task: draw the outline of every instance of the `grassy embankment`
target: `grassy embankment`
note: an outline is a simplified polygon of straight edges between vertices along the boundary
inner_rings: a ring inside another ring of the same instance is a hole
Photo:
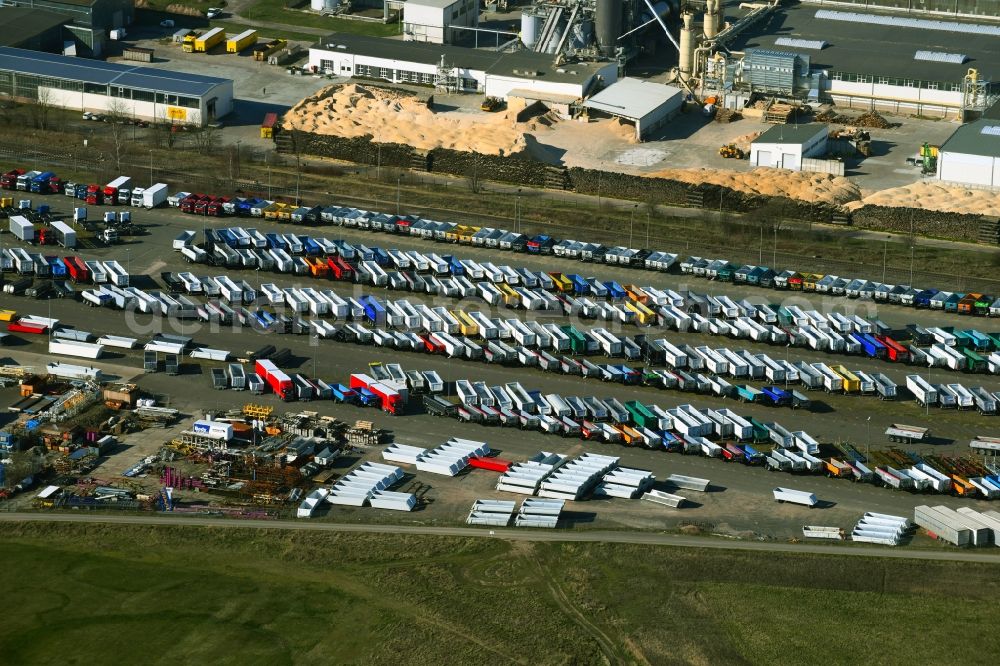
[[[0,532],[0,554],[7,567],[4,600],[9,612],[0,630],[0,652],[8,663],[143,662],[270,663],[702,663],[833,664],[868,660],[880,663],[935,663],[962,655],[964,663],[985,663],[1000,650],[1000,635],[990,629],[1000,618],[995,601],[1000,585],[996,567],[975,564],[711,551],[600,544],[537,544],[445,538],[278,532],[224,529],[46,525],[5,525]]]

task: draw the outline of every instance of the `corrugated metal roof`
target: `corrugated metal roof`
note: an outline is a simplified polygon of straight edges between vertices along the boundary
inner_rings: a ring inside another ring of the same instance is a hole
[[[72,80],[102,85],[106,84],[187,96],[203,96],[219,85],[231,80],[181,72],[137,66],[132,66],[6,47],[0,47],[0,69],[33,75]]]
[[[942,145],[939,151],[993,157],[1000,157],[1000,133],[996,134],[983,130],[996,125],[996,121],[984,118],[959,127]]]
[[[730,48],[745,51],[748,47],[775,48],[778,39],[788,37],[826,41],[829,45],[820,52],[803,50],[803,55],[811,56],[811,68],[870,75],[958,83],[963,79],[969,66],[977,68],[981,75],[994,79],[1000,77],[1000,53],[996,37],[980,34],[961,34],[908,27],[892,27],[870,24],[815,19],[816,8],[805,4],[781,6],[767,21],[749,27],[736,38]],[[960,43],[962,52],[970,59],[964,65],[914,60],[913,55],[918,50],[954,52],[956,43]]]
[[[633,119],[641,119],[662,106],[683,95],[683,91],[679,88],[629,77],[625,77],[591,97],[584,103],[586,107],[615,115]]]
[[[753,141],[752,143],[802,144],[822,133],[830,131],[828,125],[819,123],[808,123],[793,125],[775,125],[771,127]]]

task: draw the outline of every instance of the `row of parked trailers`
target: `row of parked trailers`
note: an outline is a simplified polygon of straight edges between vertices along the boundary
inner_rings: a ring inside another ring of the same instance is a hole
[[[431,414],[485,425],[516,426],[569,437],[704,455],[792,473],[821,473],[834,478],[845,478],[895,489],[952,494],[989,499],[1000,497],[1000,480],[991,468],[959,459],[925,459],[900,455],[878,460],[879,464],[845,444],[833,450],[838,454],[821,458],[820,444],[806,431],[790,431],[779,424],[741,416],[730,409],[698,409],[688,404],[669,409],[636,401],[621,402],[613,398],[564,396],[525,389],[518,381],[492,387],[483,382],[460,380],[454,385],[458,403],[439,395],[423,395],[424,408]]]
[[[400,233],[441,242],[461,243],[512,251],[554,255],[588,261],[665,271],[678,264],[682,272],[717,280],[731,281],[769,288],[810,291],[860,298],[868,298],[918,307],[929,307],[966,314],[1000,315],[1000,299],[981,293],[961,293],[881,283],[864,279],[806,273],[763,266],[734,264],[726,260],[690,257],[678,263],[677,254],[664,251],[605,245],[570,239],[557,239],[544,234],[531,236],[500,228],[478,227],[411,216],[401,216],[342,206],[295,206],[253,198],[210,197],[180,191],[166,198],[171,206],[180,207],[185,203],[195,202],[186,212],[198,213],[197,202],[207,199],[217,205],[212,214],[257,217],[302,224],[330,224],[389,233]],[[31,190],[37,180],[39,192],[59,191],[50,184],[59,182],[54,174],[32,172],[31,184],[21,182],[24,171],[14,170],[8,186],[12,189]]]
[[[648,340],[643,336],[619,337],[604,328],[582,331],[574,327],[489,317],[482,312],[446,309],[401,301],[382,301],[370,295],[346,299],[329,290],[306,288],[279,288],[273,284],[263,284],[260,291],[272,306],[279,306],[297,317],[293,319],[259,310],[252,312],[238,306],[255,301],[258,293],[244,281],[238,283],[226,276],[211,278],[182,273],[164,275],[170,287],[229,301],[198,303],[186,298],[109,285],[82,294],[87,303],[180,316],[188,316],[228,324],[236,321],[261,328],[313,334],[321,338],[347,339],[384,346],[438,352],[449,356],[534,366],[627,383],[650,383],[667,388],[681,387],[735,397],[742,401],[793,406],[809,406],[809,398],[787,387],[787,383],[800,383],[808,389],[821,388],[829,392],[872,394],[888,400],[898,396],[898,386],[884,374],[849,370],[845,366],[820,363],[790,362],[745,350],[715,349],[705,346],[675,345],[664,339]],[[926,380],[911,374],[906,385],[921,403],[964,409],[976,407],[985,414],[995,413],[997,397],[979,386],[968,389],[956,383],[923,389]],[[584,360],[561,359],[549,352],[595,353],[613,357],[643,358],[670,367],[674,372],[657,372],[616,364],[594,364]],[[307,322],[296,315],[306,315],[360,321],[380,327],[372,330],[360,324],[339,327],[315,318]],[[775,385],[760,388],[729,384],[723,377],[786,383],[786,389]],[[404,337],[387,329],[409,332],[412,337]],[[291,322],[287,327],[278,317]]]
[[[991,415],[996,414],[998,405],[1000,401],[1000,392],[992,392],[981,386],[967,387],[959,383],[932,383],[920,375],[912,374],[906,376],[906,387],[920,405],[925,406],[938,406],[945,409],[952,408],[963,410],[978,409],[982,414]]]
[[[348,207],[328,206],[297,207],[255,199],[237,199],[227,202],[223,209],[225,213],[306,224],[327,223],[377,232],[400,233],[435,241],[477,245],[504,250],[553,255],[590,261],[668,271],[677,264],[682,272],[715,280],[729,281],[774,289],[812,291],[851,298],[868,298],[918,307],[938,308],[962,313],[1000,315],[1000,298],[995,299],[983,294],[965,294],[882,283],[863,279],[799,272],[763,266],[735,264],[726,260],[690,257],[678,263],[676,253],[619,246],[610,247],[600,244],[570,239],[558,239],[542,234],[530,236],[504,229],[471,226],[416,217],[395,215]]]
[[[28,252],[22,248],[13,247],[0,250],[0,270],[26,276],[32,276],[68,279],[76,283],[87,283],[100,284],[109,283],[119,286],[129,286],[129,273],[119,262],[112,260],[107,261],[85,260],[76,256],[57,257]]]
[[[254,229],[233,228],[216,231],[225,237],[209,244],[220,263],[233,267],[256,268],[319,278],[327,277],[384,287],[459,298],[478,297],[493,305],[539,310],[560,310],[566,314],[644,325],[656,324],[682,331],[688,330],[773,344],[790,344],[833,353],[854,354],[896,362],[908,362],[973,372],[1000,372],[1000,337],[971,330],[907,327],[912,344],[904,345],[893,338],[891,329],[878,321],[868,321],[858,316],[805,310],[796,306],[772,306],[728,297],[618,284],[576,274],[549,273],[428,253],[351,245],[343,241],[288,234],[261,234]],[[207,251],[190,244],[195,232],[184,232],[174,244],[192,261],[208,261]],[[923,350],[918,344],[932,345]]]
[[[969,507],[962,507],[955,509],[941,505],[937,506],[922,505],[915,508],[913,521],[934,537],[957,546],[968,547],[990,545],[1000,546],[1000,512],[991,510],[979,512]]]
[[[785,270],[777,271],[765,266],[735,264],[723,259],[709,259],[692,256],[678,262],[681,272],[709,279],[748,284],[773,289],[822,293],[830,295],[881,301],[918,308],[936,309],[968,315],[1000,316],[1000,298],[977,292],[968,293],[916,288],[912,286],[885,283],[858,278],[851,278]]]

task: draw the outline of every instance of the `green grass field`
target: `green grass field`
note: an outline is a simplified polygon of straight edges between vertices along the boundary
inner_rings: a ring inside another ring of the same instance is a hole
[[[985,565],[766,554],[594,544],[533,544],[471,539],[277,532],[225,529],[42,525],[4,525],[0,530],[0,556],[6,564],[3,597],[7,613],[0,630],[0,653],[5,663],[241,663],[245,664],[430,663],[649,663],[759,664],[930,663],[961,657],[967,664],[986,663],[1000,651],[995,600],[1000,587],[998,568]]]
[[[344,19],[322,15],[308,11],[309,5],[307,1],[297,8],[287,8],[285,0],[257,0],[241,11],[241,15],[248,19],[308,27],[326,29],[330,32],[341,32],[374,36],[387,36],[401,34],[401,25],[397,23],[384,24],[380,22]]]

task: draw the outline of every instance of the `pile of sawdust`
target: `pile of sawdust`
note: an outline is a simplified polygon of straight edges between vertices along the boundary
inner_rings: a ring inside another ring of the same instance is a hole
[[[650,177],[670,179],[693,184],[709,184],[727,187],[735,191],[758,195],[780,197],[807,202],[840,205],[860,199],[860,192],[857,186],[844,177],[827,174],[800,172],[760,167],[747,172],[741,172],[716,169],[671,169],[645,174]]]
[[[742,135],[732,140],[732,143],[748,152],[752,143],[764,133],[761,131],[757,131]]]
[[[979,214],[989,216],[1000,216],[1000,191],[978,190],[932,182],[919,182],[914,184],[875,192],[859,201],[852,202],[845,207],[849,210],[854,210],[867,205],[890,207],[906,207],[965,214]]]
[[[324,135],[332,135],[349,138],[371,136],[375,142],[407,144],[421,150],[441,148],[495,155],[508,155],[523,151],[526,147],[525,130],[538,131],[545,129],[536,123],[523,127],[516,122],[516,111],[510,109],[500,113],[436,113],[415,97],[382,88],[352,84],[328,88],[296,105],[284,117],[284,127]]]

